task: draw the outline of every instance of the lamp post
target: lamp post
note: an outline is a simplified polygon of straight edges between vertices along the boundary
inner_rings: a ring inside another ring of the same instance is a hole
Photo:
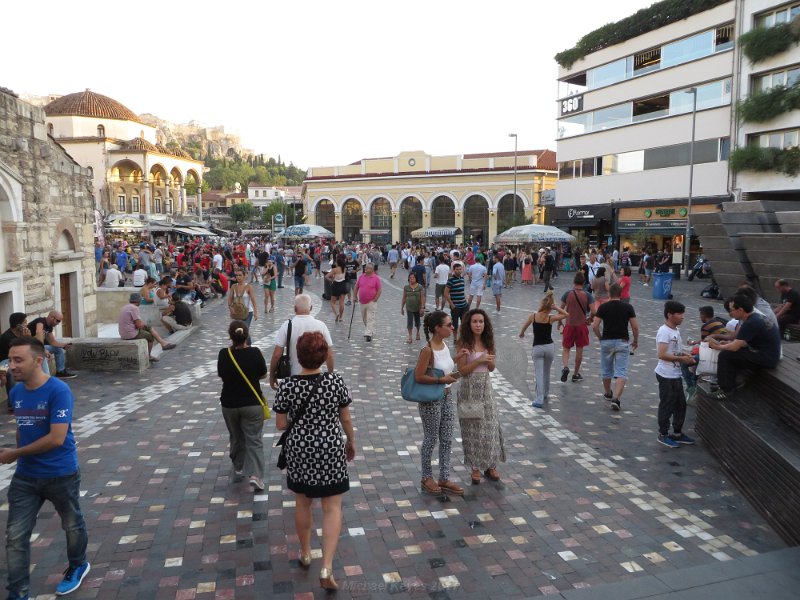
[[[694,156],[694,149],[696,129],[697,91],[696,86],[684,91],[693,95],[691,140],[690,151],[688,201],[687,208],[685,237],[683,246],[684,254],[685,274],[688,280],[690,268],[691,270],[690,258],[691,219],[693,184]]]
[[[514,193],[512,201],[512,226],[516,226],[516,210],[517,188],[517,159],[518,137],[516,133],[510,133],[508,137],[513,137],[515,141],[514,150]]]

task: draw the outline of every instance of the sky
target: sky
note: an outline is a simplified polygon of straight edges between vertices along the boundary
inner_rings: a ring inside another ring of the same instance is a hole
[[[195,120],[240,136],[245,147],[303,168],[347,164],[369,157],[394,156],[403,151],[421,150],[433,155],[512,151],[515,143],[507,134],[518,133],[519,150],[555,148],[557,71],[553,55],[574,45],[584,34],[652,4],[652,0],[571,0],[565,3],[542,0],[419,0],[391,1],[329,0],[253,1],[142,0],[132,3],[85,0],[72,1],[4,2],[2,20],[19,26],[2,26],[0,86],[35,95],[74,93],[88,88],[120,102],[138,114],[149,113],[180,124]],[[39,22],[41,35],[33,35],[25,22]]]

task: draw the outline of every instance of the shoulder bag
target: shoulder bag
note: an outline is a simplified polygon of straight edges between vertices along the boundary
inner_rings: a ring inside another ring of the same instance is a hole
[[[256,390],[239,365],[234,356],[230,347],[228,349],[228,353],[232,362],[246,383],[258,400],[262,407],[264,418],[264,420],[269,420],[271,417],[271,412],[269,407],[263,398],[263,396]]]
[[[579,306],[583,311],[584,315],[586,315],[587,310],[583,305],[581,302],[576,290],[573,290],[573,293],[577,302]],[[592,323],[593,319],[593,318],[590,313],[590,315],[586,317],[586,324],[588,325]]]
[[[278,360],[275,371],[275,379],[285,379],[291,376],[291,365],[290,352],[292,332],[292,320],[289,318],[287,329],[287,338],[283,353]]]
[[[423,403],[429,403],[436,402],[442,399],[445,393],[445,384],[427,384],[417,382],[414,375],[415,367],[408,367],[401,379],[401,394],[404,400],[412,402]],[[443,370],[429,366],[426,374],[436,377],[444,377]]]
[[[287,468],[287,462],[285,452],[285,444],[291,431],[294,426],[304,415],[312,398],[315,396],[325,375],[321,374],[317,379],[311,393],[301,405],[295,414],[294,418],[286,429],[282,433],[275,446],[281,448],[276,465],[281,471]]]
[[[244,320],[248,317],[249,311],[243,300],[243,295],[236,295],[236,287],[235,283],[231,290],[233,297],[230,307],[230,314],[233,319],[238,320]]]

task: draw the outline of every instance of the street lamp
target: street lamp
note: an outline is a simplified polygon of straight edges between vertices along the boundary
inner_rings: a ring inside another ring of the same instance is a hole
[[[514,153],[514,193],[512,201],[512,226],[516,226],[516,210],[517,188],[517,147],[518,137],[516,133],[510,133],[508,137],[513,137],[515,140]]]
[[[684,252],[685,274],[688,280],[690,268],[691,270],[690,259],[691,219],[693,184],[694,156],[694,151],[696,128],[697,92],[696,86],[684,91],[693,95],[692,122],[690,152],[688,202],[686,220],[686,229],[684,241]]]

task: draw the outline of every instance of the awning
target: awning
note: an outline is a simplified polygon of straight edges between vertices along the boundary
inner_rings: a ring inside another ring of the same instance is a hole
[[[434,238],[451,237],[456,235],[460,235],[463,233],[461,229],[456,227],[430,227],[428,228],[423,228],[415,230],[411,232],[411,237],[421,239]]]
[[[195,236],[199,234],[195,231],[187,227],[173,227],[173,230],[177,232],[192,236]]]
[[[148,228],[151,233],[156,232],[169,232],[173,230],[173,227],[150,223],[148,226]]]
[[[217,235],[203,227],[193,227],[195,226],[187,228],[193,231],[198,235],[204,236],[215,235]]]
[[[600,219],[587,219],[560,220],[553,220],[552,225],[559,228],[570,229],[575,229],[592,227],[596,227],[600,224]]]
[[[361,231],[361,235],[376,235],[374,236],[383,235],[388,235],[392,232],[388,229],[366,229]]]

